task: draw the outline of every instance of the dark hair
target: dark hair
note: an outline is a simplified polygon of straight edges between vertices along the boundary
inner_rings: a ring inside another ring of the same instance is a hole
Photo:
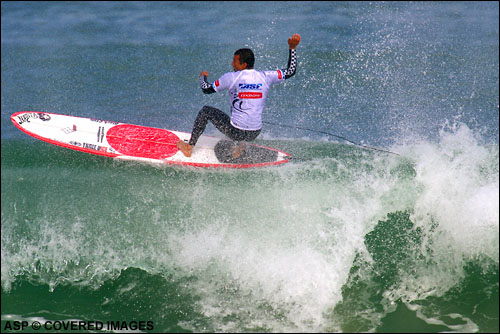
[[[240,64],[246,63],[249,69],[253,68],[255,60],[254,54],[251,49],[245,48],[243,48],[238,50],[233,54],[239,56]]]

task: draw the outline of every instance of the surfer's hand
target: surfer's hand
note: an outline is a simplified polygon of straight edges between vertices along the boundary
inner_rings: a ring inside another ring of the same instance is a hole
[[[298,44],[300,43],[301,37],[299,34],[295,33],[292,37],[288,39],[289,48],[291,49],[295,49]]]
[[[201,76],[205,76],[208,77],[209,75],[210,74],[206,71],[202,71],[200,74],[200,78]]]

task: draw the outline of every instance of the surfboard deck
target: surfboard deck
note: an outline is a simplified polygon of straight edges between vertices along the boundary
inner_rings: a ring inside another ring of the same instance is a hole
[[[23,111],[12,114],[11,120],[15,126],[25,133],[33,137],[46,142],[74,150],[118,159],[139,161],[156,164],[182,165],[199,167],[246,168],[260,167],[283,164],[289,161],[289,154],[273,148],[247,143],[244,153],[237,159],[232,158],[232,148],[235,143],[229,140],[202,135],[199,139],[190,157],[185,157],[176,145],[179,140],[189,141],[190,133],[95,119],[35,111]]]

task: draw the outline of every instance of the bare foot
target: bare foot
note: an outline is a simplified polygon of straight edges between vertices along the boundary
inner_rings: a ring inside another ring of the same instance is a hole
[[[245,144],[244,142],[240,142],[239,144],[233,147],[232,152],[232,157],[235,159],[240,158],[243,153],[245,150]]]
[[[177,148],[182,151],[182,152],[186,157],[190,157],[192,153],[194,146],[188,144],[181,140],[180,139],[177,143]]]

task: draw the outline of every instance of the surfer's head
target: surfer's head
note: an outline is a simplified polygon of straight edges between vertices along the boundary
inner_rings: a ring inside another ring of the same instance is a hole
[[[255,58],[253,53],[251,49],[246,48],[242,48],[242,49],[237,50],[234,54],[232,63],[234,71],[238,71],[246,69],[253,69]]]

